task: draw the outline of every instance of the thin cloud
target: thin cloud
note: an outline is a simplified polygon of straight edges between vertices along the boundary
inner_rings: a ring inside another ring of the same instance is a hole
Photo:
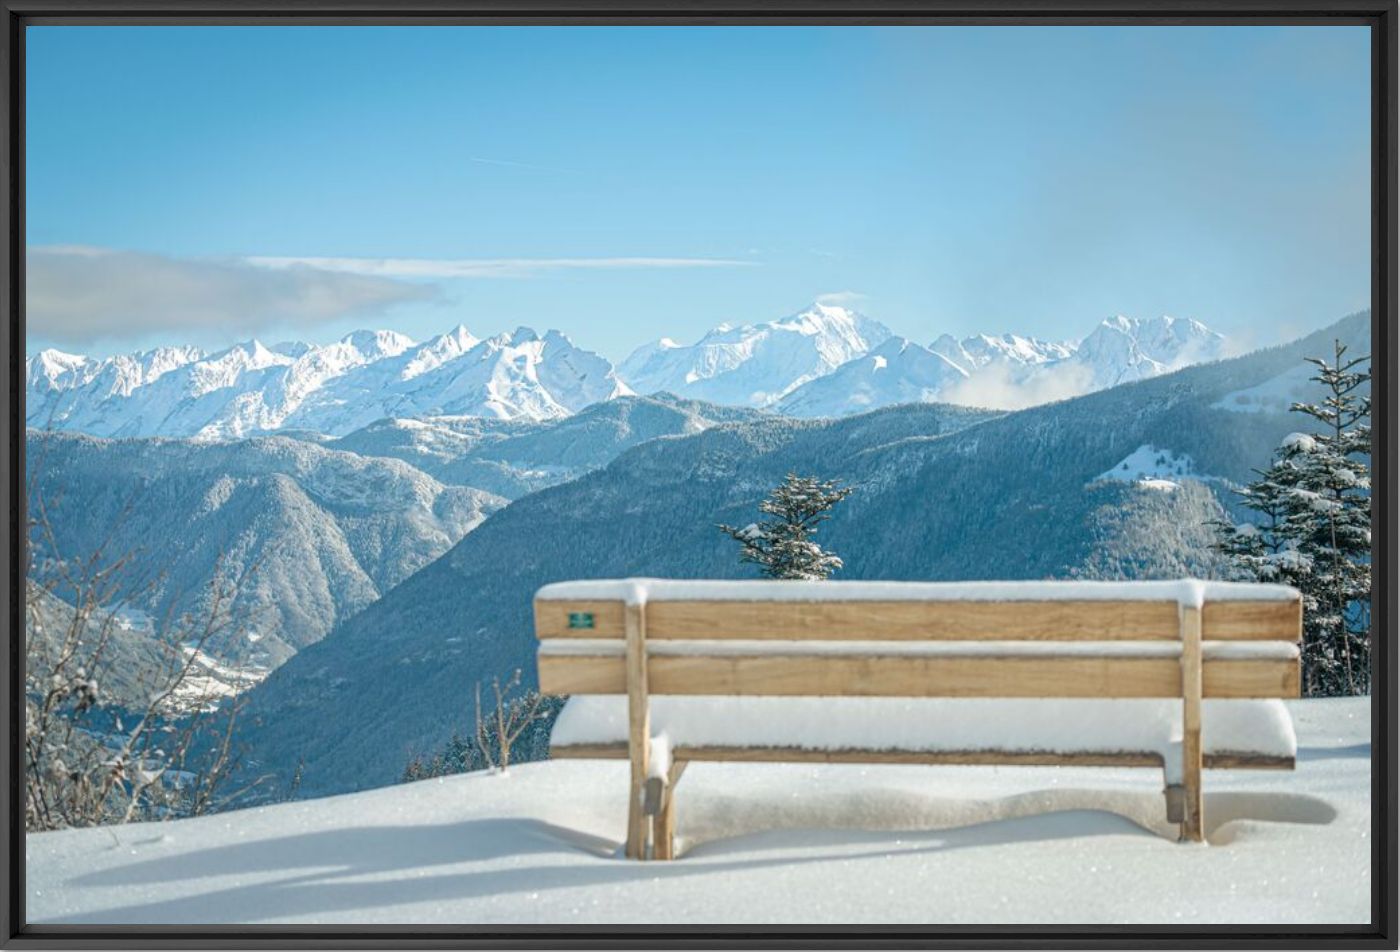
[[[950,403],[995,409],[1016,410],[1083,395],[1093,390],[1092,369],[1081,364],[1057,363],[1027,372],[1016,372],[1008,365],[992,364],[978,370],[949,389],[939,397]]]
[[[375,277],[402,278],[522,278],[556,271],[577,270],[627,270],[753,267],[753,262],[728,259],[663,257],[553,258],[453,259],[306,257],[280,257],[254,256],[244,259],[250,264],[269,269],[294,271],[302,268]]]
[[[816,303],[828,306],[839,306],[854,305],[866,300],[868,295],[858,292],[845,290],[820,294],[816,299]]]
[[[569,174],[580,174],[577,170],[559,167],[549,166],[504,159],[491,158],[482,156],[467,156],[466,161],[479,164],[533,171]]]
[[[372,317],[399,303],[433,298],[438,293],[434,287],[394,280],[389,277],[303,267],[275,270],[236,260],[183,259],[154,254],[81,246],[40,246],[26,250],[26,310],[30,334],[64,344],[89,344],[99,339],[138,338],[152,333],[236,327],[247,331],[280,324],[317,324],[349,317]]]

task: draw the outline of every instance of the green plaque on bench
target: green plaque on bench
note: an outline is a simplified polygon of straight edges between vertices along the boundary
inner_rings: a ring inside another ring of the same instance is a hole
[[[568,618],[568,627],[571,629],[594,629],[594,613],[580,612],[570,612]]]

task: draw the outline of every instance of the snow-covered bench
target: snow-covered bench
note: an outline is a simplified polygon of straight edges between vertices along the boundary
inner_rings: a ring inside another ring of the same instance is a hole
[[[625,580],[559,582],[540,589],[534,603],[541,691],[572,696],[552,728],[552,757],[631,759],[627,856],[674,857],[674,788],[688,761],[795,761],[1011,765],[1150,766],[1164,769],[1168,822],[1179,823],[1182,839],[1202,840],[1202,768],[1293,769],[1297,741],[1282,699],[1299,696],[1302,605],[1298,591],[1284,586],[1210,582],[979,582],[956,583]]]

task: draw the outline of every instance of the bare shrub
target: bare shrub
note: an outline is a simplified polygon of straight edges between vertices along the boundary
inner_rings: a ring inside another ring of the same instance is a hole
[[[44,501],[31,483],[26,582],[25,739],[26,829],[45,830],[197,815],[218,810],[244,791],[229,789],[238,762],[237,724],[247,680],[239,666],[220,663],[203,651],[212,641],[237,631],[228,611],[237,582],[217,571],[198,615],[169,615],[132,628],[130,608],[134,597],[147,589],[132,583],[133,556],[108,552],[111,538],[79,558],[61,554]],[[33,557],[36,549],[44,554],[38,565]]]

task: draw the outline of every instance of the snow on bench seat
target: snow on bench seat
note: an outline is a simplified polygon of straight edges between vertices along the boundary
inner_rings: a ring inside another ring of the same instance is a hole
[[[1182,703],[1171,699],[998,699],[874,697],[655,696],[650,699],[651,733],[672,749],[704,747],[785,749],[822,751],[999,752],[1083,754],[1144,754],[1161,756],[1170,783],[1179,779]],[[1290,715],[1281,700],[1204,700],[1203,746],[1206,756],[1292,760],[1296,755],[1296,738]],[[626,744],[628,737],[627,697],[611,695],[578,695],[571,697],[553,725],[551,749]]]

